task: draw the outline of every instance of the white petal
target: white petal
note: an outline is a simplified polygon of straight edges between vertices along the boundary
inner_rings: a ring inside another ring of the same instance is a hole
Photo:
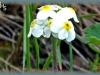
[[[50,26],[50,30],[55,33],[58,33],[62,28],[62,26],[58,26],[53,24]]]
[[[49,27],[45,27],[43,31],[44,32],[43,35],[44,37],[49,38],[51,34],[51,31]]]
[[[40,20],[44,20],[48,18],[49,16],[49,15],[48,11],[39,11],[37,14],[36,18]]]
[[[79,23],[78,19],[75,12],[74,14],[73,12],[73,18],[75,22]]]
[[[42,20],[36,19],[37,24],[41,24],[40,25],[44,23],[45,20]]]
[[[58,33],[53,33],[52,31],[52,35],[56,38],[58,38]]]
[[[62,8],[59,12],[58,10],[56,17],[59,18],[59,17],[66,20],[69,19],[73,18],[75,22],[79,23],[77,22],[79,22],[75,12],[73,12],[70,10],[68,9],[70,8],[64,7],[66,8]],[[62,14],[63,14],[63,15],[62,16]]]
[[[55,33],[58,33],[63,27],[62,22],[63,24],[63,21],[59,19],[53,18],[52,24],[50,26],[50,30]]]
[[[69,21],[71,25],[71,29],[74,30],[74,27],[72,22],[70,21]]]
[[[64,29],[62,29],[58,34],[58,38],[62,40],[63,40],[68,36],[68,32]]]
[[[70,10],[66,8],[62,8],[61,10],[57,12],[57,18],[67,19],[65,20],[72,18],[73,16],[72,12],[70,11],[68,11]]]
[[[52,10],[50,10],[49,12],[48,10],[49,17],[54,18],[56,14],[56,12]]]
[[[39,27],[41,26],[35,25],[33,29],[32,30],[32,35],[38,38],[39,37],[43,34],[43,28]]]
[[[47,20],[48,19],[44,20],[41,20],[37,19],[37,24],[42,28],[44,28],[46,26]]]
[[[53,18],[56,14],[56,12],[52,10],[48,10],[50,11],[39,11],[37,14],[36,18],[40,20],[44,20],[48,18],[49,17]]]
[[[75,12],[73,12],[68,8],[67,8],[70,13],[72,14],[71,18],[73,18],[75,22],[79,23],[77,22],[79,22]]]
[[[33,29],[31,26],[28,34],[28,37],[30,37],[32,33],[32,29]]]
[[[69,42],[70,42],[74,40],[75,38],[75,31],[73,30],[69,30],[68,33],[68,37],[65,39]]]

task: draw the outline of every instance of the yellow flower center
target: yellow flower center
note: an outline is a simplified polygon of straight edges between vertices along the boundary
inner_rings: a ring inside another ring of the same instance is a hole
[[[49,19],[47,23],[47,26],[51,27],[50,26],[52,22],[52,19]]]
[[[73,8],[69,7],[69,9],[73,12],[75,12]]]
[[[36,24],[36,20],[34,20],[32,21],[30,26],[32,27]]]
[[[41,7],[41,10],[46,10],[46,11],[51,9],[50,5],[45,5]]]
[[[63,23],[63,27],[67,30],[70,30],[71,29],[71,25],[70,22],[66,21]]]

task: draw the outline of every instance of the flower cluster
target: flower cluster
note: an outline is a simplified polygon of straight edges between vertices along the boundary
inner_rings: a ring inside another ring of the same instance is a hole
[[[72,18],[73,18],[75,22],[79,23],[77,22],[79,22],[77,18],[76,14],[73,8],[69,7],[65,7],[63,8],[57,5],[45,5],[37,9],[39,10],[39,11],[36,16],[36,19],[35,19],[31,22],[30,29],[28,36],[29,37],[32,35],[36,37],[37,38],[39,38],[41,36],[48,38],[52,35],[51,34],[56,38],[60,38],[58,39],[63,40],[65,39],[69,42],[70,42],[75,39],[75,34],[74,27],[71,21],[68,20]]]

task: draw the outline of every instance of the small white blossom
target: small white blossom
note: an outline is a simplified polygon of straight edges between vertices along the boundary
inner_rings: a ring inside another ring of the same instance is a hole
[[[52,6],[50,5],[45,5],[43,6],[39,8],[38,7],[39,11],[37,14],[36,18],[40,20],[44,20],[48,18],[49,17],[53,18],[55,16],[56,12],[54,11]]]
[[[49,38],[51,34],[50,26],[52,22],[52,19],[46,20],[43,22],[41,19],[41,21],[36,19],[32,21],[30,26],[30,30],[28,34],[28,38],[29,37],[32,35],[38,38],[39,37],[43,35],[44,37]]]
[[[56,18],[65,19],[67,20],[73,18],[75,22],[79,23],[77,22],[79,22],[77,18],[76,14],[73,8],[69,7],[64,7],[66,8],[63,8],[57,12],[56,17]]]
[[[40,20],[35,19],[35,20],[32,21],[30,27],[29,34],[28,32],[28,37],[30,37],[32,35],[38,38],[43,34],[43,29],[45,26],[45,22],[43,21],[42,20],[41,23],[40,22]],[[39,25],[38,23],[39,23],[40,23]]]
[[[74,28],[72,22],[65,19],[66,20],[62,19],[56,20],[54,19],[52,24],[50,28],[53,33],[56,33],[52,35],[58,34],[58,38],[61,40],[62,40],[66,39],[69,43],[70,42],[75,39],[75,33]],[[57,36],[56,35],[56,37],[57,37]]]

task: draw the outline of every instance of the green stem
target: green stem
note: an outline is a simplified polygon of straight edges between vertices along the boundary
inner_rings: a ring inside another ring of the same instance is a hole
[[[69,42],[69,46],[70,54],[70,71],[73,71],[73,55],[72,48],[72,44],[73,43]]]
[[[54,67],[54,72],[58,71],[57,70],[57,63],[56,50],[56,37],[55,39],[52,35],[52,44],[53,56],[53,67],[54,65],[53,69]]]

